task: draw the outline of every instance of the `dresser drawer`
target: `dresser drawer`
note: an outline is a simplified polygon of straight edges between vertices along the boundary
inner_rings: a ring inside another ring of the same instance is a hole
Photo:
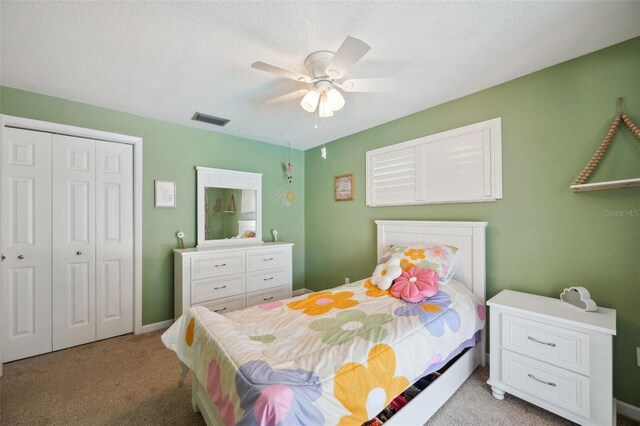
[[[251,272],[247,274],[247,291],[257,291],[274,287],[291,284],[290,281],[291,276],[287,268],[282,268],[280,269],[276,269],[269,271],[265,271]]]
[[[256,270],[281,267],[289,265],[291,256],[290,255],[290,250],[282,249],[271,249],[267,250],[256,250],[247,252],[247,270],[251,271]]]
[[[267,292],[251,293],[247,293],[247,306],[252,306],[260,304],[273,302],[279,300],[289,298],[291,295],[291,291],[290,287],[281,287]]]
[[[192,304],[226,297],[245,292],[245,275],[236,275],[227,278],[211,280],[205,280],[192,282],[191,299]]]
[[[211,311],[221,314],[227,313],[232,311],[241,309],[245,308],[245,299],[244,295],[233,297],[227,298],[206,303],[200,303],[196,305],[205,307]]]
[[[219,254],[202,257],[196,257],[191,260],[191,280],[196,280],[204,278],[219,276],[229,274],[240,273],[244,273],[244,253],[231,253],[229,254]]]
[[[590,384],[588,378],[509,351],[502,349],[502,380],[505,384],[561,407],[588,418],[590,414]]]
[[[555,325],[551,325],[507,314],[502,314],[502,347],[565,368],[584,374],[589,376],[589,335]]]

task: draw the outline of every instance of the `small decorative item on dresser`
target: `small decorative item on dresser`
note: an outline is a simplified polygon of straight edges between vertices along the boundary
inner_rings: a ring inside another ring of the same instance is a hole
[[[565,288],[563,292],[559,295],[561,300],[566,303],[574,306],[588,312],[592,312],[597,310],[597,306],[595,302],[591,299],[589,291],[583,287],[571,287],[569,288]]]
[[[181,249],[184,249],[184,241],[185,233],[182,231],[178,231],[176,234],[176,236],[180,242]]]
[[[278,241],[278,233],[277,229],[273,229],[272,232],[273,237],[273,241],[276,242]]]
[[[334,195],[335,201],[344,201],[353,200],[354,182],[354,174],[346,174],[344,175],[336,176],[334,179]]]

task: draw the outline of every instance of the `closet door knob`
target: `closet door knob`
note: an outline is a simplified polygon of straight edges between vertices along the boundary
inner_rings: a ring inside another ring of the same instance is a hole
[[[18,258],[19,259],[21,260],[24,259],[24,255],[19,255]]]
[[[80,255],[83,253],[81,251],[77,251],[76,254],[76,255]]]

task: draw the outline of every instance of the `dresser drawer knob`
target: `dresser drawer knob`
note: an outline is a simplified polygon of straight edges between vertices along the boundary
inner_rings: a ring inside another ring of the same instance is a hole
[[[223,308],[214,310],[214,312],[221,312],[226,310],[228,308],[226,307]]]
[[[263,281],[269,281],[274,279],[274,277],[270,277],[268,278],[264,278]]]
[[[534,341],[534,342],[552,347],[556,347],[556,345],[555,343],[545,342],[535,339],[534,337],[528,336],[528,340]]]
[[[532,374],[530,372],[528,375],[529,379],[530,378],[546,385],[553,386],[551,387],[556,387],[556,383],[544,381],[539,379]]]
[[[262,260],[267,261],[272,261],[275,259],[272,257],[268,258],[265,258]]]
[[[264,298],[263,297],[263,301],[266,301],[274,299],[274,296],[270,296],[272,297]]]
[[[214,290],[222,289],[226,288],[226,285],[219,287],[214,287]]]
[[[226,266],[226,263],[222,263],[224,264],[217,264],[213,266],[215,267],[222,267]]]

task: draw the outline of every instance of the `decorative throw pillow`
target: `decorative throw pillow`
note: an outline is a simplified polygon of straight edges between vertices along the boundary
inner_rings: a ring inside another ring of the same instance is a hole
[[[448,283],[454,275],[457,264],[457,259],[459,251],[458,247],[436,243],[428,243],[424,244],[398,245],[392,247],[383,254],[383,259],[388,258],[389,260],[398,259],[401,267],[403,271],[407,271],[412,267],[416,266],[425,269],[431,269],[435,270],[439,278],[439,284],[444,285]]]
[[[401,276],[395,279],[390,291],[391,295],[395,297],[411,303],[419,303],[425,298],[431,297],[437,293],[438,289],[438,275],[436,271],[432,269],[424,269],[414,266],[403,272]]]
[[[403,272],[400,266],[400,259],[390,258],[386,263],[382,263],[377,266],[370,281],[380,289],[383,290],[387,290],[391,287],[393,280],[399,277]]]

